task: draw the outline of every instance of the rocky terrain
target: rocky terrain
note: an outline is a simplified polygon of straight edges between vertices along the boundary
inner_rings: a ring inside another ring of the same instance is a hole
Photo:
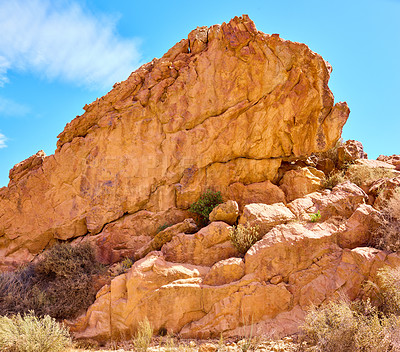
[[[327,85],[332,66],[305,45],[281,39],[278,34],[268,35],[257,30],[253,22],[245,15],[219,25],[197,28],[162,57],[142,66],[107,94],[84,108],[86,112],[72,120],[59,135],[56,152],[48,157],[41,152],[18,164],[10,172],[10,184],[0,190],[0,269],[7,271],[38,258],[57,241],[68,241],[74,245],[90,242],[100,263],[115,266],[125,258],[130,258],[132,266],[104,284],[86,313],[66,322],[76,338],[104,342],[127,338],[134,334],[140,322],[148,319],[157,334],[178,334],[181,338],[196,339],[258,335],[280,338],[298,332],[308,308],[344,296],[352,300],[365,295],[364,284],[368,281],[375,282],[378,268],[400,266],[400,255],[379,241],[388,208],[396,219],[396,203],[400,201],[400,157],[395,155],[369,160],[357,141],[338,142],[349,113],[346,103],[336,103]],[[214,209],[204,225],[189,208],[207,190],[221,193],[223,202]],[[257,242],[243,253],[232,240],[232,233],[240,227],[257,229]]]

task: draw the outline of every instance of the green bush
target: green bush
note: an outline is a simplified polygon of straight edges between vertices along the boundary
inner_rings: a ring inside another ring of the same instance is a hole
[[[10,317],[4,316],[0,316],[0,350],[3,352],[59,352],[64,351],[71,346],[71,339],[68,331],[65,327],[58,323],[54,319],[47,315],[42,318],[37,317],[31,312],[22,316],[18,315]]]
[[[238,226],[234,226],[230,229],[229,236],[231,241],[234,246],[240,253],[245,254],[251,246],[259,240],[259,227],[257,226],[252,227],[239,224]]]
[[[0,273],[0,298],[0,315],[23,313],[33,310],[37,316],[48,315],[55,318],[72,318],[76,316],[82,311],[88,308],[94,301],[96,293],[92,283],[93,276],[100,272],[100,266],[96,261],[92,248],[87,244],[79,245],[74,247],[69,244],[57,244],[43,254],[42,258],[35,264],[29,265],[13,273]]]
[[[206,192],[202,194],[197,202],[192,203],[189,209],[192,213],[197,213],[200,217],[200,219],[203,224],[207,224],[209,221],[209,215],[214,208],[219,204],[223,203],[222,197],[220,192],[215,192],[211,190],[207,190]]]
[[[318,209],[317,213],[309,214],[310,218],[310,221],[313,222],[318,222],[321,218],[321,214],[319,210]]]

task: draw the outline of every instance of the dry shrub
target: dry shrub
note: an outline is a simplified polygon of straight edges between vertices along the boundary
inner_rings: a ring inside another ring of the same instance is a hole
[[[49,316],[44,316],[42,319],[37,317],[31,312],[22,316],[20,315],[9,317],[4,316],[0,317],[0,350],[4,352],[60,352],[64,351],[71,346],[71,339],[68,330]]]
[[[74,247],[69,244],[57,244],[43,254],[45,255],[35,264],[31,264],[12,273],[6,273],[0,274],[0,315],[10,314],[25,313],[31,310],[38,315],[49,315],[55,318],[73,318],[94,302],[96,292],[92,284],[92,277],[100,272],[100,265],[96,262],[93,250],[87,243]]]
[[[153,329],[148,319],[147,318],[140,322],[139,321],[139,325],[137,333],[135,338],[133,342],[136,349],[136,350],[144,352],[147,351],[147,350],[150,345],[153,334]]]
[[[251,227],[253,226],[247,226],[240,224],[238,226],[234,226],[230,229],[229,236],[231,241],[234,246],[240,253],[245,254],[251,246],[259,240],[259,227],[257,226]]]
[[[338,163],[338,148],[344,145],[344,142],[342,138],[340,138],[335,144],[335,146],[328,150],[328,151],[316,154],[315,154],[318,159],[331,159],[334,163],[336,166]]]
[[[302,334],[301,338],[312,351],[325,352],[343,351],[354,352],[358,351],[381,352],[392,351],[395,345],[400,326],[400,321],[398,317],[394,315],[384,315],[371,305],[369,301],[361,301],[354,304],[344,300],[337,302],[330,302],[319,308],[313,307],[306,316],[304,324],[302,327]]]
[[[394,192],[392,197],[388,201],[384,209],[381,210],[381,214],[379,218],[380,225],[374,232],[372,238],[372,246],[376,247],[376,248],[392,252],[396,252],[400,250],[400,188],[397,188]]]
[[[346,181],[346,179],[343,171],[336,171],[338,172],[333,172],[326,177],[323,184],[323,187],[331,190],[337,185]]]
[[[394,178],[397,174],[391,169],[383,168],[379,167],[375,168],[364,165],[350,165],[347,170],[345,176],[349,180],[353,183],[360,187],[363,185],[369,185],[375,181],[384,178]]]

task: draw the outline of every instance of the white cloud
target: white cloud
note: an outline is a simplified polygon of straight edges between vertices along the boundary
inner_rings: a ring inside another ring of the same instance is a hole
[[[0,135],[0,149],[7,147],[6,143],[5,143],[7,139],[1,132]]]
[[[31,0],[16,0],[10,1],[0,0],[0,86],[7,82],[7,71],[14,70],[33,72],[49,79],[59,79],[90,87],[110,87],[113,83],[126,79],[133,70],[138,66],[140,58],[137,47],[137,41],[120,37],[116,32],[115,23],[111,17],[94,15],[75,2],[71,1]]]
[[[18,103],[10,99],[4,98],[0,96],[0,117],[5,116],[23,116],[29,113],[30,112],[30,108],[24,105]]]

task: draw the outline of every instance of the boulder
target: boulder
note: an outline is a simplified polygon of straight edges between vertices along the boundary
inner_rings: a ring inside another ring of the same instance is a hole
[[[350,217],[358,207],[360,205],[365,203],[368,198],[365,192],[358,186],[348,181],[347,181],[334,187],[331,191],[326,189],[321,192],[316,192],[309,194],[302,198],[297,199],[288,204],[287,207],[295,214],[298,219],[306,221],[310,221],[310,214],[314,214],[320,211],[321,217],[321,221],[323,221],[337,217],[339,218],[346,219]]]
[[[212,222],[217,221],[222,221],[230,225],[234,225],[236,222],[239,215],[239,208],[237,202],[230,200],[227,201],[227,202],[220,204],[213,209],[209,216],[209,220]]]
[[[180,263],[188,263],[196,265],[210,266],[223,259],[240,256],[239,252],[236,249],[231,242],[229,236],[229,230],[232,228],[224,222],[219,221],[217,222],[213,222],[196,233],[192,235],[189,235],[181,233],[173,237],[171,241],[163,245],[161,250],[166,260],[171,262]]]
[[[246,205],[244,208],[243,214],[240,216],[239,223],[248,226],[257,226],[259,229],[260,238],[261,237],[276,225],[283,224],[292,221],[296,219],[295,215],[282,203],[277,203],[270,205],[259,203]]]
[[[379,155],[379,156],[377,159],[377,160],[385,162],[391,164],[396,167],[396,170],[400,171],[400,155],[390,155],[392,156]]]
[[[236,200],[239,206],[240,211],[243,211],[244,206],[248,204],[255,203],[273,204],[276,203],[286,203],[285,195],[283,191],[277,186],[270,181],[268,179],[267,181],[246,185],[239,182],[234,183],[229,186],[227,190],[227,196],[228,198]]]
[[[309,49],[306,45],[281,39],[278,35],[268,35],[257,30],[253,22],[245,14],[221,25],[197,28],[160,58],[143,65],[103,97],[84,107],[85,112],[71,121],[58,136],[57,149],[54,154],[46,157],[38,155],[22,166],[23,172],[12,171],[10,186],[0,189],[0,262],[5,263],[9,257],[30,259],[57,239],[68,240],[89,234],[94,235],[102,232],[106,225],[144,210],[159,213],[173,208],[186,209],[206,190],[212,187],[222,192],[235,182],[249,184],[275,180],[281,161],[331,149],[338,139],[350,112],[345,103],[335,103],[328,85],[331,68],[322,57]]]
[[[93,236],[87,236],[76,239],[74,242],[89,242],[94,249],[96,258],[100,263],[107,264],[112,264],[117,262],[126,257],[133,258],[137,258],[141,257],[138,253],[148,247],[153,249],[153,243],[160,229],[164,226],[170,226],[177,222],[183,222],[187,216],[187,211],[171,210],[156,213],[144,210],[131,215],[127,215],[116,221],[105,226],[101,233]],[[186,227],[187,220],[183,229],[181,225],[177,231],[188,232],[192,232],[196,229]]]
[[[280,188],[284,191],[286,198],[288,202],[293,201],[293,200],[304,196],[308,194],[322,189],[325,178],[325,174],[321,171],[313,167],[304,167],[297,169],[288,171],[284,175],[280,182]]]
[[[380,225],[380,213],[371,206],[365,204],[361,204],[350,217],[343,226],[343,230],[338,233],[338,244],[343,248],[353,249],[357,247],[371,246],[373,233]]]
[[[229,259],[222,260],[214,264],[206,275],[202,283],[206,285],[217,286],[226,284],[240,280],[244,276],[245,272],[245,266],[242,258],[227,258]]]
[[[352,140],[347,140],[344,144],[340,145],[337,150],[338,163],[338,167],[341,168],[347,163],[351,163],[358,159],[368,159],[367,153],[364,152],[362,143],[358,141]]]

